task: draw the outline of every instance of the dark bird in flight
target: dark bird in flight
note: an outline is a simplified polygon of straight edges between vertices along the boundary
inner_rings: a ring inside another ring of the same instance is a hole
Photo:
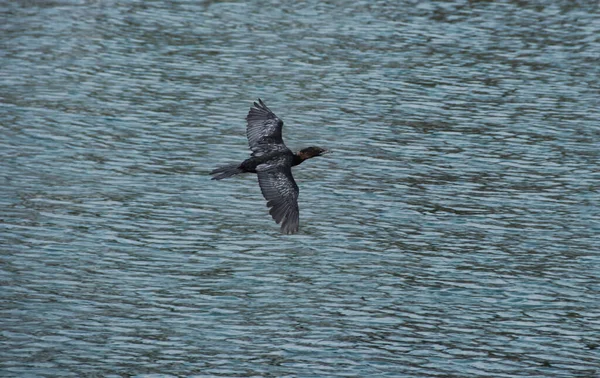
[[[213,180],[219,180],[243,173],[257,173],[259,186],[270,210],[271,215],[277,224],[281,223],[281,233],[292,234],[298,231],[299,223],[299,214],[298,201],[299,189],[292,175],[292,167],[300,164],[305,160],[328,153],[328,150],[318,147],[308,147],[294,153],[284,145],[282,137],[283,121],[270,110],[260,98],[254,103],[246,118],[247,122],[246,132],[249,146],[252,151],[251,156],[240,164],[231,164],[214,169],[211,173]]]

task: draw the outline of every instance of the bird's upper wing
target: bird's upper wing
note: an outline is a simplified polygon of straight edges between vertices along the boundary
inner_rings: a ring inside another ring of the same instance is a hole
[[[283,150],[287,149],[282,138],[282,133],[283,121],[276,116],[264,103],[261,99],[258,99],[258,103],[254,102],[253,106],[250,110],[246,118],[247,122],[247,130],[246,130],[249,146],[255,156],[268,152],[278,150]]]
[[[258,165],[256,169],[259,183],[262,193],[267,202],[267,206],[271,207],[270,213],[277,224],[281,223],[281,232],[288,234],[294,233],[298,231],[299,221],[299,214],[298,201],[299,189],[292,175],[290,164],[283,158],[276,161]]]

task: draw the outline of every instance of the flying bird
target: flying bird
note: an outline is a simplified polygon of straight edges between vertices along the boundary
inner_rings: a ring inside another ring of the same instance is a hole
[[[258,177],[258,183],[270,209],[270,213],[277,224],[281,224],[281,233],[292,234],[298,231],[299,225],[299,214],[298,201],[299,189],[292,175],[292,167],[300,164],[305,160],[328,153],[328,150],[318,147],[308,147],[293,153],[283,142],[282,135],[283,121],[279,118],[267,107],[259,97],[258,102],[254,102],[246,118],[247,124],[246,134],[251,152],[251,157],[238,164],[232,164],[216,168],[211,172],[212,180],[219,180],[243,173],[256,173]]]

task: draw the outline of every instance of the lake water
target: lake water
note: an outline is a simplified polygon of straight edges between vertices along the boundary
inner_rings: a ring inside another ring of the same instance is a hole
[[[597,1],[417,1],[267,2],[9,1],[1,5],[0,220],[0,376],[12,377],[598,377],[600,373],[600,8]],[[285,121],[284,138],[291,149],[314,145],[334,150],[332,154],[306,162],[293,170],[300,189],[300,232],[294,236],[281,235],[269,215],[254,175],[211,182],[210,169],[248,157],[244,116],[259,96]]]

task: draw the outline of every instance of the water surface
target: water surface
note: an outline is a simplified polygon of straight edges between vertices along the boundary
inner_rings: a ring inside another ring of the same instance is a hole
[[[0,280],[1,369],[3,376],[78,377],[87,376],[364,377],[595,377],[600,367],[600,255],[599,181],[600,135],[600,14],[597,2],[321,2],[151,2],[32,1],[2,4],[2,97],[0,117]],[[254,176],[211,182],[208,173],[213,167],[247,157],[244,117],[255,98],[260,97],[285,121],[284,138],[292,149],[319,144],[335,153],[306,162],[293,171],[300,188],[301,223],[299,235],[281,235],[269,216]]]

